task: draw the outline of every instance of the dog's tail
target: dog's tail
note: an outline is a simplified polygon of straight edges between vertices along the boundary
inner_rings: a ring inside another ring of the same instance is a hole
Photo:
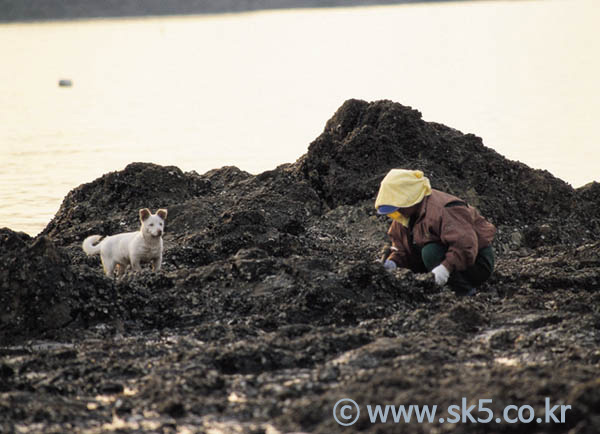
[[[100,253],[100,241],[103,237],[99,235],[92,235],[83,240],[82,248],[87,255],[95,255]]]

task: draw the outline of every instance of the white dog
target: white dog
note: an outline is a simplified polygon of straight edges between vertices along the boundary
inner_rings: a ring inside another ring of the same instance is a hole
[[[141,262],[151,262],[155,271],[160,269],[162,260],[163,244],[162,236],[167,213],[167,209],[160,209],[153,215],[149,209],[145,208],[139,211],[141,223],[140,231],[117,234],[103,239],[101,235],[93,235],[88,237],[83,241],[82,248],[87,255],[95,255],[100,253],[105,274],[111,278],[116,268],[118,278],[123,275],[128,265],[135,271],[141,271]]]

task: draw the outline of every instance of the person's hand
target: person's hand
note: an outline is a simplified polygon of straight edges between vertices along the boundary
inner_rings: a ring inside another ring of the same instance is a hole
[[[396,263],[392,260],[387,259],[383,264],[385,269],[388,270],[393,270],[397,268],[397,267]]]
[[[449,270],[443,265],[441,264],[434,268],[433,267],[432,273],[433,273],[435,277],[435,281],[437,285],[442,286],[446,284],[449,278],[450,274]]]
[[[392,253],[391,246],[387,245],[381,249],[379,255],[380,261],[383,265],[387,259],[390,255]]]

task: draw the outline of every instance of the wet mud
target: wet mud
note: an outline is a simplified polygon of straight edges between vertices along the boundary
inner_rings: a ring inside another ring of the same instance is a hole
[[[420,112],[391,101],[345,101],[300,159],[255,176],[230,166],[202,174],[137,162],[72,190],[47,228],[37,237],[0,229],[0,432],[315,432],[556,432],[595,433],[600,423],[600,183],[576,189],[549,174],[506,159],[485,145],[479,137],[422,120]],[[401,270],[387,272],[378,261],[389,222],[376,215],[373,203],[379,183],[389,168],[420,168],[431,180],[433,187],[458,195],[476,207],[498,227],[496,269],[492,277],[474,297],[457,297],[451,290],[436,288],[430,277]],[[104,277],[98,257],[86,257],[79,245],[90,234],[110,234],[137,229],[139,208],[168,208],[163,269],[157,274],[148,269],[116,281]],[[437,405],[439,414],[433,422],[371,423],[366,405]],[[439,417],[465,397],[470,405],[487,398],[495,417],[490,423],[440,423]],[[354,400],[362,410],[355,424],[344,428],[333,418],[334,405],[343,397]],[[542,423],[495,421],[507,405],[530,406]],[[546,397],[553,404],[570,405],[563,422],[546,421]]]

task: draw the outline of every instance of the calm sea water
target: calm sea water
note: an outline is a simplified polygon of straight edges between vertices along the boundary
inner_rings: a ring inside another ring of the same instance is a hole
[[[254,174],[300,157],[338,107],[349,97],[368,100],[389,99],[419,109],[426,118],[483,137],[484,143],[507,157],[547,170],[576,187],[597,179],[600,156],[600,38],[596,28],[600,18],[598,0],[546,0],[501,2],[469,2],[339,9],[277,11],[245,14],[0,25],[0,225],[35,235],[49,222],[69,190],[134,161],[153,162],[201,172],[226,165],[235,165]],[[71,88],[58,87],[58,80],[66,77],[74,82]]]

